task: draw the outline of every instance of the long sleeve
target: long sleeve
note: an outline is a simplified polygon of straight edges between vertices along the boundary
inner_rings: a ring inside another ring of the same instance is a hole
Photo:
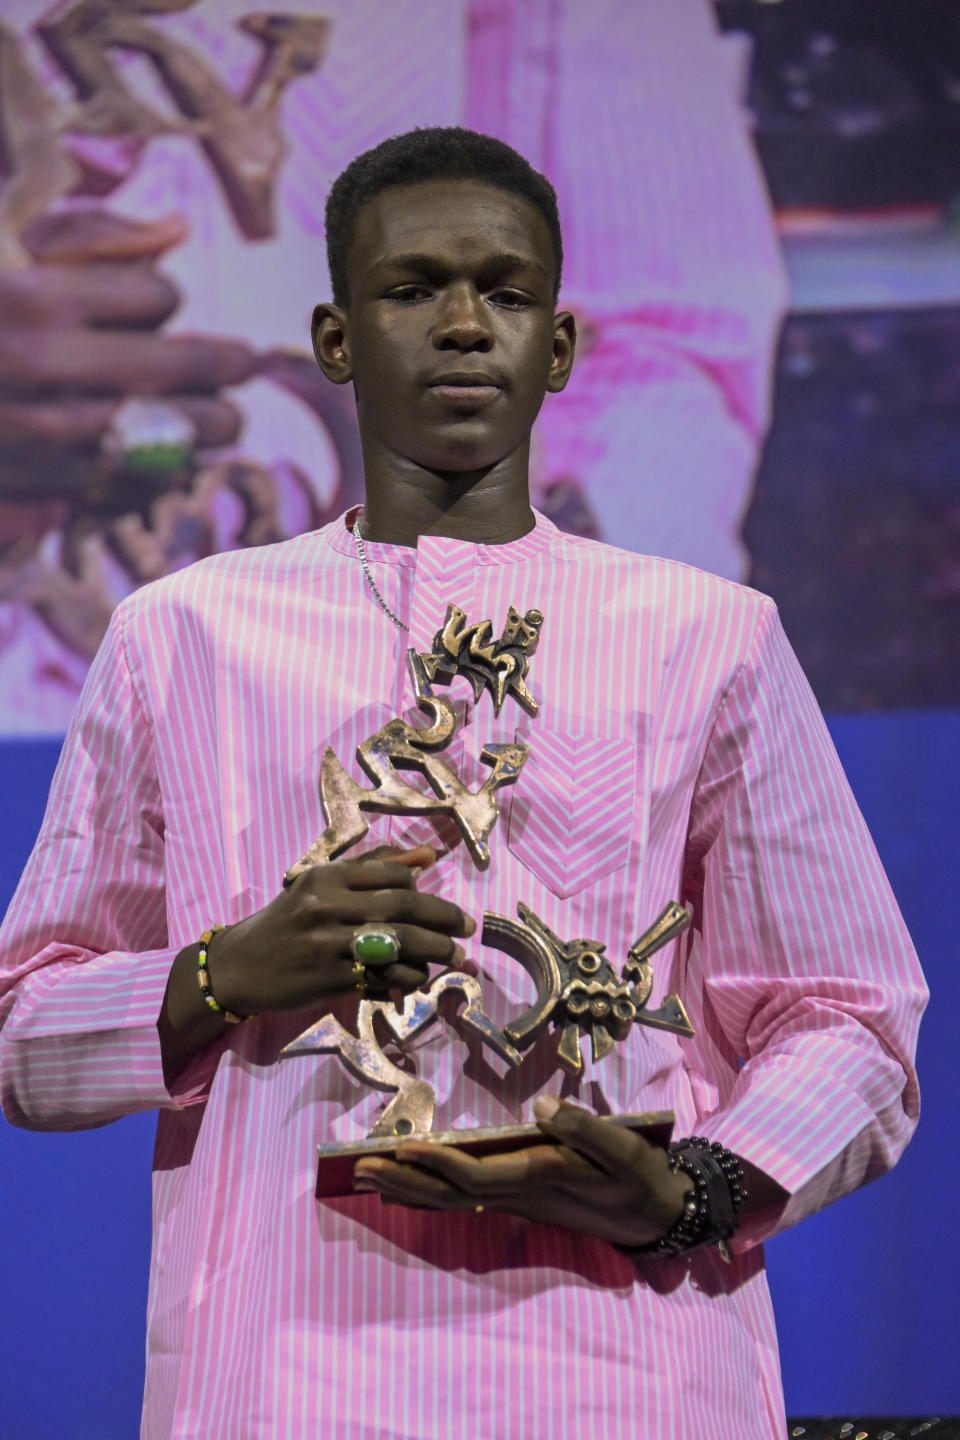
[[[0,1090],[4,1113],[11,1122],[31,1128],[74,1129],[105,1123],[123,1114],[175,1103],[164,1084],[156,1024],[175,950],[168,946],[164,897],[164,828],[150,729],[126,660],[122,607],[115,615],[91,670],[62,751],[39,837],[0,932]],[[182,1100],[192,1093],[186,1077]]]
[[[909,936],[816,704],[771,605],[767,608],[748,656],[718,714],[697,788],[690,835],[691,875],[699,925],[689,961],[701,974],[706,1034],[742,1061],[732,1093],[704,1131],[754,1163],[781,1184],[791,1197],[774,1223],[739,1236],[745,1247],[882,1173],[896,1161],[917,1122],[919,1099],[913,1056],[926,990]]]

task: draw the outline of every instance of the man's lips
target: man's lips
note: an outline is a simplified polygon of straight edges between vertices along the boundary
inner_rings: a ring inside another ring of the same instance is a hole
[[[428,389],[446,401],[455,405],[471,408],[489,403],[499,394],[501,386],[495,378],[485,373],[470,373],[456,372],[437,377],[429,382]]]

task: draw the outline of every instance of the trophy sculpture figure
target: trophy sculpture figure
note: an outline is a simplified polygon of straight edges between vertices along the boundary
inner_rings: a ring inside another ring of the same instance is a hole
[[[649,1010],[653,954],[687,928],[690,914],[672,901],[630,949],[619,975],[606,955],[606,944],[589,938],[560,939],[521,901],[516,918],[485,911],[481,941],[518,961],[536,983],[536,1000],[499,1028],[484,1010],[482,987],[474,975],[448,970],[405,998],[400,1009],[389,996],[360,998],[353,1032],[331,1013],[323,1016],[283,1049],[281,1059],[333,1052],[355,1077],[377,1089],[395,1093],[365,1140],[318,1145],[317,1196],[352,1194],[353,1166],[363,1154],[390,1154],[399,1141],[413,1137],[456,1144],[476,1155],[543,1141],[534,1123],[466,1131],[432,1131],[436,1097],[430,1084],[390,1060],[377,1037],[377,1020],[401,1049],[438,1019],[440,1001],[451,992],[464,998],[461,1022],[509,1065],[520,1065],[524,1053],[550,1025],[558,1030],[557,1064],[576,1078],[583,1074],[582,1044],[589,1039],[593,1061],[599,1061],[638,1024],[689,1036],[694,1032],[678,995],[668,995],[658,1010]],[[288,885],[310,866],[335,859],[369,832],[368,814],[444,814],[455,823],[475,864],[484,870],[490,863],[489,838],[499,816],[497,791],[517,780],[530,750],[525,744],[488,744],[480,754],[492,772],[478,791],[470,791],[441,753],[457,732],[457,714],[452,703],[433,688],[463,674],[478,701],[487,690],[497,715],[508,697],[534,717],[540,706],[525,682],[544,619],[539,609],[519,612],[511,605],[501,636],[494,640],[490,620],[470,625],[463,609],[451,603],[429,652],[408,651],[407,662],[419,707],[431,720],[423,729],[396,717],[357,746],[356,759],[373,786],[365,787],[349,776],[330,746],[323,754],[318,788],[327,828],[283,879]],[[397,943],[388,926],[361,926],[353,946],[360,976],[394,960]],[[674,1116],[668,1111],[616,1117],[610,1122],[631,1125],[655,1143],[667,1145]],[[400,771],[416,770],[427,779],[429,791],[411,784]]]

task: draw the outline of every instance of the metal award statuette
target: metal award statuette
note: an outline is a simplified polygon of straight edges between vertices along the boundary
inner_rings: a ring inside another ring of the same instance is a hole
[[[658,1010],[649,1010],[653,954],[689,927],[689,912],[672,901],[630,949],[619,974],[606,956],[604,944],[588,938],[561,939],[521,902],[517,919],[485,911],[481,942],[512,957],[531,975],[537,991],[533,1004],[500,1028],[485,1014],[481,983],[473,976],[449,970],[405,998],[401,1009],[389,998],[361,998],[353,1032],[327,1013],[283,1049],[280,1059],[333,1052],[360,1081],[393,1095],[370,1134],[361,1141],[318,1145],[317,1197],[353,1194],[353,1164],[365,1154],[391,1155],[399,1141],[410,1137],[454,1144],[476,1156],[544,1142],[535,1123],[463,1131],[432,1131],[436,1100],[432,1086],[389,1058],[379,1038],[386,1035],[402,1049],[439,1018],[440,999],[452,992],[464,1001],[459,1020],[509,1065],[520,1065],[524,1053],[550,1026],[558,1031],[557,1064],[576,1078],[583,1073],[582,1044],[589,1039],[593,1062],[599,1061],[639,1023],[690,1037],[694,1032],[678,995],[669,995]],[[481,752],[492,773],[478,791],[470,792],[441,753],[456,733],[457,719],[453,704],[433,690],[460,674],[468,678],[477,700],[489,690],[497,714],[509,695],[533,717],[539,708],[525,681],[544,617],[535,609],[522,616],[511,606],[500,639],[493,640],[490,620],[468,626],[464,611],[451,604],[430,652],[407,651],[418,706],[432,722],[422,729],[395,717],[357,747],[357,761],[372,783],[370,789],[351,779],[329,746],[322,759],[319,787],[327,828],[283,880],[286,885],[311,866],[335,859],[369,832],[367,814],[445,814],[455,822],[476,865],[485,869],[490,860],[488,838],[499,815],[496,791],[516,780],[530,751],[523,744],[490,744]],[[662,1146],[668,1143],[674,1118],[671,1110],[610,1118]],[[424,774],[431,791],[412,786],[399,770]]]

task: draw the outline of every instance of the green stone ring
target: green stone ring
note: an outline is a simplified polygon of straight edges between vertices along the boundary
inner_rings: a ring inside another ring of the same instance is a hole
[[[396,960],[400,952],[400,940],[396,930],[392,926],[373,924],[360,925],[355,931],[351,943],[351,954],[365,966],[376,968],[386,967]]]

